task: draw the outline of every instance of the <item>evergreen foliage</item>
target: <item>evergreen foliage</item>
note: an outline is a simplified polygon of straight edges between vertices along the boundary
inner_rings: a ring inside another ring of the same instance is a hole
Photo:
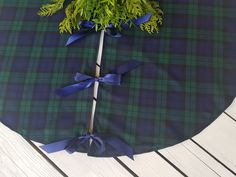
[[[162,23],[162,18],[163,14],[160,8],[158,3],[154,0],[51,0],[51,3],[43,5],[40,9],[38,13],[41,16],[50,16],[56,13],[60,10],[65,9],[65,17],[63,21],[59,25],[59,29],[60,33],[66,32],[71,33],[75,30],[79,30],[80,28],[79,21],[84,20],[91,21],[96,23],[95,30],[105,29],[110,24],[112,24],[120,30],[122,30],[121,25],[123,23],[129,23],[131,19],[138,18],[149,13],[153,14],[149,21],[141,25],[140,26],[141,30],[146,31],[149,33],[158,32],[159,27]],[[132,21],[130,26],[133,26]]]

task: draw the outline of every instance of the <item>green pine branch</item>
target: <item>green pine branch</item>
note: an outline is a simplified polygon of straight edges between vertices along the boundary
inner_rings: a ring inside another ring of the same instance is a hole
[[[65,0],[52,0],[52,3],[44,5],[41,7],[39,12],[37,13],[41,16],[50,16],[54,14],[63,8],[63,3],[64,5]]]
[[[69,32],[67,33],[72,33],[73,30],[79,30],[79,20],[85,20],[95,22],[96,24],[95,28],[98,30],[101,29],[105,29],[109,24],[113,24],[113,25],[121,30],[121,25],[123,22],[128,23],[131,19],[140,17],[148,13],[152,13],[153,15],[149,21],[141,25],[140,26],[141,30],[146,31],[150,33],[158,32],[159,27],[162,23],[163,19],[163,13],[160,8],[158,3],[154,0],[70,0],[68,4],[65,8],[65,0],[52,0],[51,3],[42,6],[38,13],[41,16],[50,16],[56,13],[60,10],[64,8],[65,9],[65,17],[63,21],[59,25],[59,29],[60,33]]]

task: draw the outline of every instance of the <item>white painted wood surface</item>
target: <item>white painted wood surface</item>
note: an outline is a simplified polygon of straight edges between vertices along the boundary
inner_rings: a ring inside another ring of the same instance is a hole
[[[58,177],[62,176],[59,172],[52,167],[33,147],[24,140],[21,136],[14,132],[9,129],[1,123],[0,124],[0,177],[23,177],[27,176],[32,177]]]
[[[168,148],[157,151],[164,156],[185,174],[191,177],[212,177],[216,176],[227,177],[231,177],[235,176],[236,168],[236,121],[234,121],[236,114],[236,99],[230,107],[225,110],[226,114],[222,113],[215,121],[199,134],[189,140]],[[61,176],[49,163],[26,142],[22,137],[0,124],[0,177],[23,176],[51,176]],[[62,169],[68,176],[75,177],[81,176],[86,177],[129,177],[133,175],[113,158],[97,158],[89,157],[85,154],[79,153],[75,153],[70,155],[63,151],[47,155],[60,169]],[[179,172],[163,158],[155,152],[148,153],[135,156],[134,162],[126,157],[119,157],[118,159],[120,160],[131,170],[138,176],[143,177],[173,177],[182,176],[180,172]],[[232,171],[230,171],[221,164],[222,163],[228,167]],[[220,164],[215,158],[221,162]],[[231,116],[230,118],[227,114]]]
[[[235,120],[236,120],[236,99],[234,99],[233,103],[224,111],[229,114],[231,117],[232,118]]]
[[[234,121],[224,114],[222,114],[218,119],[204,130],[198,135],[193,138],[193,139],[206,149],[213,155],[236,173],[236,124]]]
[[[119,159],[123,161],[127,166],[139,176],[142,177],[153,177],[151,176],[160,177],[181,177],[182,175],[177,171],[163,159],[158,155],[154,152],[149,152],[151,153],[147,153],[139,155],[135,155],[135,159],[134,161],[126,157],[119,157]]]
[[[186,175],[191,176],[204,176],[209,177],[207,176],[213,177],[217,177],[218,175],[213,172],[210,168],[195,156],[189,151],[180,144],[176,145],[176,146],[165,149],[161,151],[159,151],[173,163],[183,171]]]
[[[199,159],[203,163],[211,169],[215,171],[219,176],[234,177],[235,175],[233,174],[225,168],[219,163],[211,157],[211,156],[204,152],[204,151],[191,141],[189,140],[188,140],[183,143],[182,142],[182,146],[192,153],[195,157]]]
[[[48,154],[46,155],[61,169],[69,176],[72,177],[79,177],[77,176],[86,177],[96,177],[112,177],[115,173],[115,177],[131,177],[130,173],[121,166],[112,158],[98,158],[90,157],[83,153],[78,153],[68,154],[68,153],[64,151]],[[36,143],[35,143],[38,147],[42,144]]]

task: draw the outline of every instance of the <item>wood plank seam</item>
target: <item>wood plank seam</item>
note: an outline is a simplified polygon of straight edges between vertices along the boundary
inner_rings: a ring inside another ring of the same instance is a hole
[[[169,164],[182,175],[185,177],[188,177],[185,173],[174,164],[169,160],[162,154],[158,151],[156,149],[155,151],[156,153]]]
[[[58,171],[62,176],[67,177],[68,177],[57,165],[44,154],[37,146],[28,139],[26,138],[24,138],[28,143],[29,144],[41,155],[44,159]]]
[[[191,138],[190,140],[204,151],[215,160],[230,172],[236,176],[236,173],[232,170],[226,165],[213,155],[202,146],[194,140]]]
[[[112,157],[126,170],[134,177],[140,177],[132,170],[124,163],[118,158],[116,157]]]
[[[200,161],[208,168],[216,174],[216,175],[220,177],[222,175],[219,174],[212,168],[200,158],[193,152],[190,150],[189,150],[188,146],[187,148],[184,144],[181,145],[195,157]]]
[[[231,119],[236,122],[236,119],[225,111],[224,110],[224,114],[225,114]]]

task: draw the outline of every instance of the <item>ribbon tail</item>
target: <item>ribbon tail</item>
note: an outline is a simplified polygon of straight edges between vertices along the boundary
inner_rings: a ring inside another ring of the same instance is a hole
[[[65,88],[58,89],[56,90],[56,94],[62,97],[65,97],[70,95],[76,92],[83,90],[92,86],[94,82],[93,80],[89,80],[82,82],[68,86],[64,87]]]
[[[122,75],[126,73],[131,71],[132,70],[133,70],[139,66],[140,64],[141,66],[141,62],[135,61],[136,60],[132,60],[120,66],[112,71],[112,73],[120,74]]]
[[[132,20],[133,23],[139,26],[140,25],[149,21],[152,15],[152,13],[149,13],[139,18],[135,19]]]
[[[106,140],[107,145],[108,144],[116,150],[121,153],[122,153],[127,156],[131,159],[134,160],[133,153],[134,155],[133,150],[129,145],[125,143],[121,140],[117,138],[113,138],[115,137],[111,138],[107,138]]]
[[[65,150],[65,149],[67,146],[70,140],[64,140],[60,141],[44,145],[40,146],[40,148],[44,150],[44,151],[48,153],[52,153],[60,151]]]
[[[72,44],[78,40],[88,35],[91,31],[92,30],[87,30],[89,31],[82,31],[84,32],[80,31],[77,33],[73,34],[69,37],[67,41],[66,46],[68,46]]]
[[[107,84],[114,85],[120,85],[121,81],[121,75],[119,74],[106,74],[102,79],[101,77],[100,82],[103,82]]]

